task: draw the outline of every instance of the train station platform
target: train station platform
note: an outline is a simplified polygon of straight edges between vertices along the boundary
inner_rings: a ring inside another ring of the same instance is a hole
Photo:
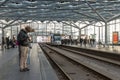
[[[51,66],[47,59],[43,53],[41,49],[37,44],[33,44],[32,46],[33,46],[31,50],[30,59],[30,66],[29,64],[30,71],[24,72],[20,72],[19,70],[18,49],[16,48],[5,49],[4,51],[0,50],[0,80],[58,80],[58,78],[54,70]]]
[[[109,45],[105,47],[100,45],[95,45],[91,47],[92,46],[88,45],[85,47],[84,45],[80,46],[79,44],[77,45],[68,45],[70,46],[83,48],[96,50],[101,51],[109,52],[116,53],[120,54],[120,46],[116,45],[113,46]]]

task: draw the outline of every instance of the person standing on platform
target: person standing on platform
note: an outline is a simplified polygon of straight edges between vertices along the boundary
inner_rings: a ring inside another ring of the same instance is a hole
[[[20,72],[30,71],[28,70],[30,70],[27,65],[27,59],[29,44],[29,39],[28,32],[31,32],[32,28],[30,26],[26,26],[25,29],[21,29],[17,37],[17,40],[19,44],[19,52],[20,62],[19,66],[20,64]]]
[[[82,37],[81,39],[80,37],[80,47],[82,47],[83,41]]]
[[[2,38],[2,50],[4,50],[5,46],[5,40],[3,36]]]
[[[83,42],[85,47],[86,47],[87,42],[87,38],[86,36]]]
[[[9,49],[9,40],[10,42],[9,37],[10,36],[6,37],[6,41],[7,49]]]
[[[30,65],[30,52],[32,48],[31,41],[32,43],[32,40],[30,36],[28,34],[29,38],[29,45],[28,54],[27,61],[27,65]]]

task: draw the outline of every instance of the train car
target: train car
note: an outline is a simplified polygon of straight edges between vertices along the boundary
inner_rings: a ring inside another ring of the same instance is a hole
[[[61,45],[61,35],[59,34],[51,34],[51,44],[54,45]]]

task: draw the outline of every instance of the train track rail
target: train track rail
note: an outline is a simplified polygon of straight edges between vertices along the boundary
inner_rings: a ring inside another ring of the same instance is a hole
[[[55,49],[53,50],[57,50],[57,52],[61,53],[61,54],[68,57],[73,60],[74,60],[79,63],[99,73],[100,73],[100,74],[105,76],[111,79],[112,80],[120,80],[120,75],[119,77],[120,71],[120,66],[117,65],[103,60],[93,58],[88,56],[77,54],[73,52],[64,50],[61,49],[63,48],[58,48],[50,46],[50,48]],[[71,51],[73,49],[72,47]],[[62,53],[61,52],[62,50]]]
[[[40,45],[41,49],[43,50],[47,58],[56,72],[56,73],[58,76],[59,80],[72,80],[64,71],[59,65],[59,64],[54,61],[49,55],[50,54],[54,52],[50,50],[45,47],[45,45],[41,44]]]
[[[62,46],[58,46],[61,48],[65,50],[79,54],[90,57],[96,59],[97,59],[108,62],[112,64],[115,64],[120,66],[120,54],[116,53],[108,52],[104,51],[100,51],[91,49],[81,48],[69,46],[60,45]]]
[[[63,53],[65,52],[64,51],[60,49],[60,51],[58,50],[54,47],[48,46],[49,45],[45,46],[47,48],[44,49],[48,55],[52,58],[53,61],[59,65],[59,66],[64,72],[66,74],[72,79],[69,80],[112,80],[110,78],[102,74],[101,76],[101,73],[99,73],[92,69],[88,67],[89,65],[86,66],[80,63],[76,58],[76,61],[74,57],[74,59],[69,56],[69,58],[67,55],[63,55],[67,53]],[[68,54],[70,52],[67,51]],[[73,56],[72,54],[71,56]]]

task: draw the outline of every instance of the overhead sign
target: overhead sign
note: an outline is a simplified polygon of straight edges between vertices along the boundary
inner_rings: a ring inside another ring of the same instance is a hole
[[[37,36],[37,42],[42,42],[40,43],[45,42],[51,42],[51,37],[49,36]]]

